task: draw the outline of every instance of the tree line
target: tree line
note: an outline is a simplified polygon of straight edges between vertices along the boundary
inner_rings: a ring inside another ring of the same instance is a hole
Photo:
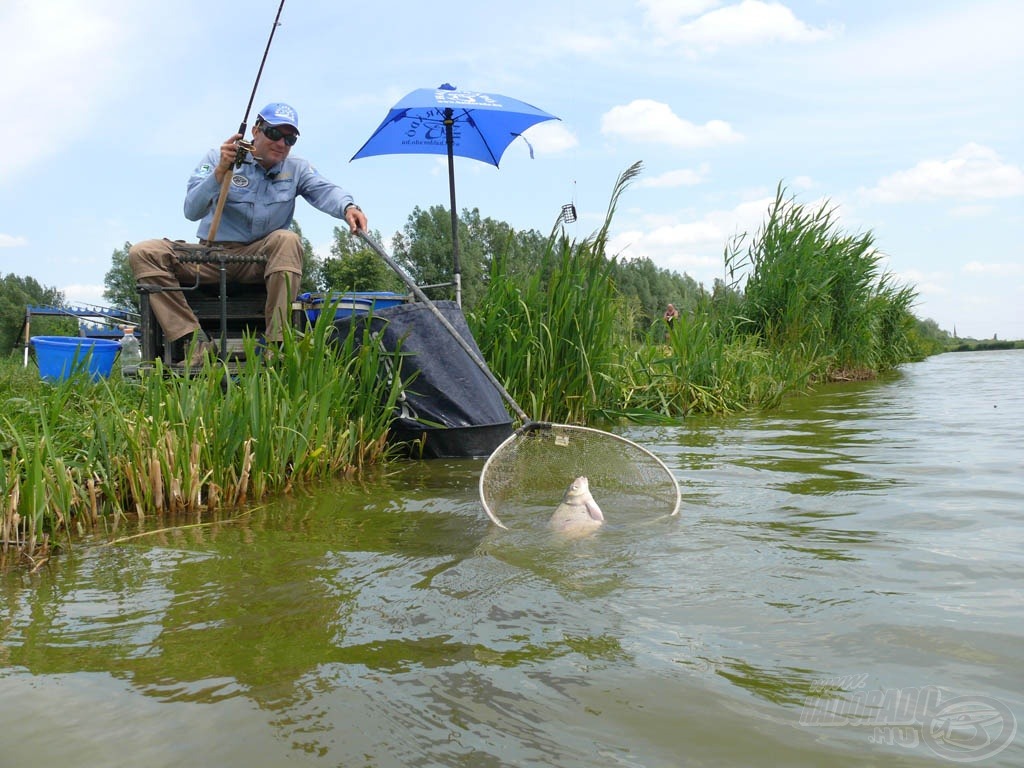
[[[552,236],[558,235],[558,224],[548,236],[534,229],[518,230],[475,209],[462,209],[459,221],[463,305],[470,314],[487,291],[493,265],[500,262],[507,278],[523,280],[539,278],[542,286],[552,277],[543,271],[551,267],[542,257]],[[612,255],[609,259],[610,275],[620,299],[619,305],[635,338],[642,337],[660,318],[670,302],[684,314],[711,298],[720,303],[738,299],[742,290],[717,279],[709,289],[688,275],[659,267],[647,258],[628,259]],[[300,292],[386,291],[407,292],[405,285],[362,240],[350,236],[348,230],[335,226],[328,256],[319,259],[297,221],[291,227],[302,239],[304,251],[304,271]],[[394,258],[420,286],[437,286],[427,292],[434,299],[453,298],[451,221],[449,211],[442,205],[414,208],[401,231],[393,235],[390,246]],[[61,290],[40,285],[34,278],[8,274],[0,284],[0,355],[7,355],[20,343],[27,304],[67,306]],[[111,266],[104,278],[104,298],[111,307],[138,311],[138,295],[128,263],[128,241],[112,252]],[[41,318],[33,323],[33,333],[75,333],[74,321],[69,318]],[[949,336],[930,320],[924,320],[919,329],[920,335],[940,342]],[[372,232],[376,240],[383,241],[379,231]]]
[[[491,268],[497,259],[502,259],[511,273],[525,279],[543,268],[541,257],[549,237],[534,229],[518,230],[505,222],[482,216],[478,209],[462,209],[459,222],[463,304],[470,312],[484,295]],[[384,291],[407,292],[406,286],[370,248],[343,228],[335,227],[328,257],[318,258],[297,221],[291,227],[302,239],[304,250],[304,272],[300,292]],[[395,259],[419,285],[440,286],[428,292],[432,299],[455,298],[452,282],[452,241],[449,209],[439,205],[413,209],[402,230],[391,239],[390,249]],[[612,266],[615,283],[626,302],[631,320],[638,334],[659,318],[669,302],[682,309],[696,304],[705,289],[691,277],[656,266],[649,258],[615,260]],[[40,285],[34,278],[10,274],[0,284],[0,354],[6,355],[20,343],[26,305],[66,306],[65,296],[58,289]],[[113,250],[110,269],[104,275],[104,299],[110,307],[138,311],[139,298],[128,262],[129,241]],[[39,328],[33,319],[33,333],[76,333],[73,319],[41,318]],[[374,231],[374,238],[383,243],[380,231]]]

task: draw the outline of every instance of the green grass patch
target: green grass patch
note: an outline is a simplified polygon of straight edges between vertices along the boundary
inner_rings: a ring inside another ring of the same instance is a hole
[[[330,322],[321,322],[307,334],[288,333],[276,359],[268,363],[255,354],[255,340],[246,339],[247,362],[235,373],[217,361],[190,375],[171,374],[160,365],[140,379],[122,379],[119,374],[95,382],[80,374],[55,383],[40,382],[33,368],[23,369],[12,361],[0,367],[0,397],[4,405],[0,428],[2,521],[0,550],[32,558],[46,553],[54,535],[78,532],[101,522],[113,530],[127,514],[138,516],[194,512],[238,505],[289,489],[293,484],[352,474],[387,457],[386,435],[400,382],[383,377],[385,353],[370,339],[349,338],[332,340]]]

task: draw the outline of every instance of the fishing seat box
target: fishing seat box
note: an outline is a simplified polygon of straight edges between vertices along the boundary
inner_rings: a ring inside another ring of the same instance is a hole
[[[265,325],[264,309],[267,295],[265,285],[234,283],[228,282],[226,294],[226,336],[229,348],[238,347],[245,332],[255,335],[263,332]],[[163,359],[166,364],[180,362],[184,357],[183,341],[170,342],[165,337],[151,309],[149,301],[150,292],[140,291],[140,327],[142,356],[144,360]],[[221,336],[221,314],[219,286],[215,284],[202,284],[197,289],[183,291],[183,295],[204,330],[211,339],[219,343]]]
[[[225,336],[229,354],[240,350],[242,337],[247,332],[255,335],[263,332],[265,328],[266,287],[264,283],[239,283],[225,279],[223,310],[220,282],[195,284],[187,281],[181,281],[181,292],[203,329],[211,339],[219,343],[221,336],[221,319],[223,314],[226,331]],[[140,298],[140,343],[143,360],[149,361],[160,357],[168,365],[184,360],[184,340],[171,341],[166,339],[150,305],[150,296],[157,291],[140,283],[138,287]],[[219,248],[176,242],[176,251],[182,263],[210,263],[223,265],[240,259]],[[261,261],[263,257],[242,257],[247,261]]]

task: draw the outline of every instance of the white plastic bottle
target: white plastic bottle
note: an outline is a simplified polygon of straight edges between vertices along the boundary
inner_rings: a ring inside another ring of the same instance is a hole
[[[124,335],[120,341],[121,352],[120,353],[120,362],[122,367],[130,365],[136,366],[142,361],[141,348],[139,342],[134,333],[134,329],[129,326],[124,326]]]

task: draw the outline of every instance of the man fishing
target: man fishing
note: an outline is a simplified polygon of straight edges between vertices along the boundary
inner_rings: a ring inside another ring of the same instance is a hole
[[[317,209],[347,222],[352,233],[366,230],[367,218],[348,192],[320,175],[307,160],[289,155],[299,136],[297,111],[284,103],[271,103],[260,110],[253,126],[251,144],[246,144],[239,132],[230,137],[217,149],[210,150],[189,179],[183,208],[187,219],[200,222],[197,233],[201,243],[225,248],[234,256],[260,256],[260,261],[227,263],[227,279],[243,283],[265,283],[267,291],[265,311],[267,343],[279,342],[302,276],[303,249],[300,237],[290,230],[298,195]],[[165,238],[140,241],[129,250],[129,264],[137,282],[169,290],[153,292],[150,298],[151,309],[169,341],[185,340],[188,366],[196,367],[216,351],[216,344],[208,338],[178,287],[183,282],[218,283],[221,269],[218,263],[182,264],[176,255],[173,242]],[[218,217],[218,199],[226,183],[227,195]]]

